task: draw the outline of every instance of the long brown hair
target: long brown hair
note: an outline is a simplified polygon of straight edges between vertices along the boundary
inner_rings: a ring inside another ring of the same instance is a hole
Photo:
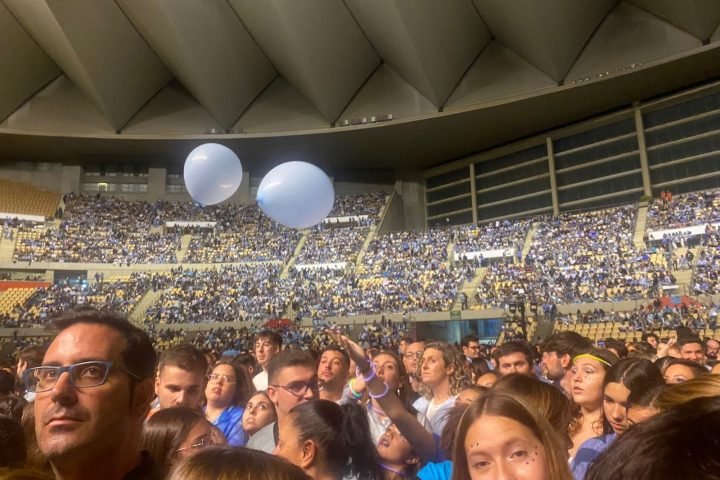
[[[566,451],[559,438],[552,427],[536,408],[527,403],[524,399],[515,398],[508,393],[491,391],[488,395],[480,398],[471,404],[467,409],[461,419],[454,445],[452,480],[470,480],[469,469],[465,447],[465,440],[471,426],[484,415],[503,417],[513,420],[528,428],[537,439],[545,448],[546,469],[548,473],[547,478],[555,480],[573,480],[566,459]]]
[[[163,474],[167,474],[173,462],[177,458],[176,453],[180,446],[187,437],[194,426],[199,422],[208,422],[201,411],[185,407],[175,407],[160,410],[150,417],[144,425],[142,437],[143,448],[148,451]]]
[[[311,480],[308,476],[299,468],[279,457],[261,451],[239,447],[215,446],[206,448],[194,455],[186,459],[174,469],[168,480]]]

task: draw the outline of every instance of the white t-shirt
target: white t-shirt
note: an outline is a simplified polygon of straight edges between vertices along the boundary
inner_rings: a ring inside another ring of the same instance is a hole
[[[266,370],[264,370],[259,373],[253,378],[253,383],[257,391],[263,391],[267,390],[268,384],[268,375]]]

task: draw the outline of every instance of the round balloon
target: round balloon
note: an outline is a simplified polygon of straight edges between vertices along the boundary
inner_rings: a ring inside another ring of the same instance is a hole
[[[334,191],[332,183],[328,176],[317,166],[302,161],[292,161],[280,165],[271,170],[262,180],[257,191],[257,203],[264,213],[280,224],[293,228],[308,228],[318,224],[330,213],[334,203]]]
[[[192,150],[185,161],[184,170],[184,180],[188,192],[195,201],[203,206],[216,204],[224,201],[231,197],[239,188],[242,178],[242,166],[236,154],[230,149],[222,145],[214,143],[208,143],[199,146]]]

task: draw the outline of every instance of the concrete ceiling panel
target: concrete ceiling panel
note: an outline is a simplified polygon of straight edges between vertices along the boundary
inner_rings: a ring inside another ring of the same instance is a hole
[[[588,43],[568,74],[566,83],[580,80],[602,74],[604,75],[617,73],[634,65],[651,61],[666,57],[701,46],[700,40],[646,11],[622,1],[613,9]]]
[[[128,134],[149,134],[190,135],[198,132],[209,133],[214,129],[222,133],[225,129],[178,81],[173,81],[156,95],[131,119],[122,132]]]
[[[0,120],[4,119],[35,93],[59,75],[60,71],[48,56],[43,52],[6,8],[0,2],[0,93]]]
[[[616,2],[616,0],[595,0],[588,2],[572,0],[514,0],[510,2],[506,0],[473,0],[485,23],[495,38],[534,65],[553,79],[559,82],[564,78],[593,32]]]
[[[152,51],[113,0],[74,0],[70,2],[63,0],[4,0],[7,7],[43,49],[95,104],[115,129],[119,129],[158,91],[173,77]]]
[[[23,130],[38,133],[67,134],[105,134],[114,133],[115,129],[99,111],[85,94],[68,77],[61,75],[19,108],[4,121],[0,124],[0,128]]]
[[[253,102],[234,126],[236,132],[252,133],[307,130],[330,127],[329,122],[289,83],[283,77],[277,77],[273,83]]]
[[[716,0],[628,0],[633,4],[649,11],[702,40],[709,40],[720,21],[720,1]]]
[[[275,67],[323,116],[329,122],[333,122],[344,109],[353,96],[379,64],[380,59],[341,0],[315,0],[311,2],[299,2],[295,0],[228,0],[245,26]]]
[[[555,87],[556,82],[525,60],[497,41],[492,41],[484,50],[460,82],[445,106],[445,111],[449,111],[455,108],[463,108],[470,105],[505,100],[509,97],[535,92]]]
[[[711,42],[716,42],[720,41],[720,23],[711,38]]]
[[[255,43],[226,0],[133,0],[118,0],[119,4],[149,44],[176,76],[207,110],[226,128],[231,128],[246,108],[277,75],[276,71]]]
[[[447,0],[440,2],[433,0],[346,0],[346,4],[384,61],[389,65],[427,98],[437,107],[442,107],[460,79],[485,45],[490,41],[490,34],[470,2],[466,0]]]
[[[340,116],[340,120],[349,120],[373,116],[378,117],[383,115],[392,114],[394,119],[417,116],[437,111],[434,105],[388,66],[383,64],[375,72],[355,96],[344,112]]]

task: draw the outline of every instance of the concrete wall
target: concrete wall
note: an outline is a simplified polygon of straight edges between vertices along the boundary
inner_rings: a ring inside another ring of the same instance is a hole
[[[401,170],[396,172],[395,191],[401,198],[403,207],[404,223],[403,229],[409,230],[426,229],[425,208],[425,197],[424,178],[419,170]]]

